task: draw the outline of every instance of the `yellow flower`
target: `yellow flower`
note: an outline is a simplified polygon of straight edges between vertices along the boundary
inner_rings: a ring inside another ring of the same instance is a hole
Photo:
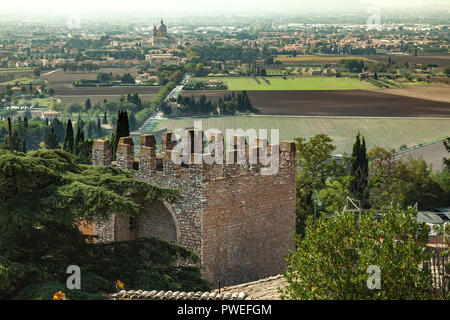
[[[124,289],[124,283],[122,281],[118,280],[117,279],[116,286],[119,290],[120,287],[120,289]]]
[[[66,297],[64,293],[60,291],[56,293],[55,292],[53,299],[54,300],[66,300]]]

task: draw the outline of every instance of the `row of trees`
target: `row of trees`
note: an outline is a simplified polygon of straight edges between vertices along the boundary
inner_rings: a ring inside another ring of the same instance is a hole
[[[63,144],[67,125],[63,123],[57,118],[50,121],[37,118],[29,121],[27,117],[23,118],[17,117],[13,123],[12,127],[14,150],[21,152],[35,150],[51,146],[51,150],[58,144]],[[102,128],[100,118],[97,118],[97,121],[90,121],[86,122],[79,118],[77,121],[77,125],[86,139],[95,139],[103,137],[106,133],[104,129]],[[7,121],[0,121],[0,148],[9,150],[9,137],[7,125]],[[49,134],[51,134],[52,138],[49,138]],[[49,141],[54,141],[54,143],[50,143]]]
[[[56,135],[53,124],[51,127],[51,130],[46,139],[45,144],[45,148],[50,150],[55,149],[61,149],[68,153],[73,154],[76,162],[82,164],[92,164],[92,151],[93,139],[85,139],[85,135],[82,128],[83,124],[81,120],[77,122],[77,129],[75,137],[74,135],[72,121],[69,119],[66,124],[64,139],[62,147],[59,142],[60,138]]]
[[[347,59],[339,62],[339,65],[347,69],[351,72],[356,73],[360,73],[364,71],[367,67],[362,59]]]
[[[73,84],[75,86],[86,86],[109,85],[113,85],[114,80],[115,81],[119,81],[123,84],[135,84],[135,79],[131,75],[130,73],[126,73],[122,75],[119,74],[105,73],[100,72],[97,76],[97,80],[87,80],[83,79],[75,81]]]
[[[178,106],[177,113],[183,115],[215,114],[233,115],[237,112],[242,112],[240,113],[255,111],[245,90],[241,93],[235,94],[234,92],[221,98],[216,102],[207,99],[205,95],[201,95],[197,100],[193,95],[189,97],[178,95],[177,100],[176,99]]]
[[[243,48],[240,46],[235,46],[216,44],[212,44],[207,46],[195,46],[189,47],[185,49],[186,56],[191,60],[197,62],[204,62],[206,63],[211,60],[239,60],[244,63],[247,63],[255,60],[261,55],[260,51],[256,48]]]

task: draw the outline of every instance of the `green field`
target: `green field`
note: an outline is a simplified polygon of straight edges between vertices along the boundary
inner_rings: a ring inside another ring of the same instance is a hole
[[[202,121],[203,130],[210,128],[216,128],[225,133],[227,129],[241,129],[246,130],[250,128],[259,129],[268,129],[268,137],[270,141],[270,129],[279,129],[280,140],[292,140],[297,137],[310,137],[321,133],[328,134],[333,140],[337,148],[336,153],[351,153],[354,140],[358,131],[365,137],[368,147],[381,146],[390,149],[394,148],[398,150],[403,145],[410,147],[417,146],[422,143],[430,142],[450,135],[450,119],[384,118],[341,118],[335,117],[331,118],[309,117],[278,117],[272,116],[268,117],[258,116],[236,116],[234,117],[196,118],[170,119],[160,121],[156,130],[160,130],[166,128],[170,131],[179,128],[186,128],[193,127],[196,120]]]
[[[260,82],[258,83],[253,77],[216,77],[214,78],[193,78],[193,81],[199,80],[204,81],[213,79],[216,80],[220,80],[226,83],[228,87],[228,90],[284,90],[370,90],[377,89],[377,87],[365,81],[361,81],[358,79],[342,78],[320,77],[288,77],[284,80],[283,77],[264,77],[271,83],[267,83],[260,77],[255,78]]]
[[[34,106],[37,102],[39,105],[39,107],[49,107],[52,100],[51,98],[33,98],[28,100],[26,99],[19,99],[17,105],[20,106],[24,106],[29,105]]]

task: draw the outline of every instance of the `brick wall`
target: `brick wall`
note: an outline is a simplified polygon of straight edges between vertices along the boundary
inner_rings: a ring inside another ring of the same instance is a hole
[[[245,172],[238,176],[214,180],[206,190],[206,207],[204,213],[203,261],[206,278],[216,283],[219,279],[222,285],[229,285],[257,280],[272,275],[278,274],[284,271],[287,265],[285,258],[289,250],[294,250],[294,241],[292,235],[295,229],[295,167],[289,166],[281,169],[279,174],[266,176]]]
[[[130,219],[114,215],[106,223],[96,224],[95,233],[101,237],[101,241],[115,241],[126,240],[144,236],[156,236],[177,242],[197,253],[202,263],[204,276],[215,285],[219,279],[222,285],[230,285],[258,279],[283,272],[287,264],[285,258],[289,250],[295,249],[292,234],[295,230],[295,184],[296,178],[295,145],[290,142],[283,142],[269,149],[280,153],[280,169],[276,175],[261,175],[261,164],[217,164],[212,165],[191,163],[187,166],[181,166],[172,162],[171,157],[175,143],[170,141],[172,133],[165,133],[162,140],[162,155],[156,155],[156,141],[151,135],[142,136],[139,163],[139,170],[135,170],[135,178],[159,186],[180,190],[181,197],[171,204],[158,202],[146,205],[145,212],[135,221],[136,229],[130,228]],[[117,155],[117,166],[124,169],[133,169],[134,157],[134,147],[130,138],[120,138]],[[103,142],[94,144],[93,164],[107,164],[110,152],[108,143]],[[235,159],[239,155],[260,154],[258,147],[254,145],[249,150],[244,140],[239,150],[228,150],[229,159]],[[235,141],[241,141],[240,137],[236,137]]]

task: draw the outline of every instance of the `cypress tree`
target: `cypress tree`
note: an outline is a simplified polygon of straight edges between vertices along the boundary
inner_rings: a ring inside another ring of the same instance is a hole
[[[115,159],[118,144],[121,137],[128,137],[130,134],[128,118],[127,113],[126,111],[119,110],[116,125],[116,130],[112,140],[114,142],[113,149],[113,159]]]
[[[95,122],[91,121],[88,123],[87,132],[87,138],[89,139],[93,138],[94,134],[94,123]]]
[[[89,111],[91,108],[92,107],[90,99],[88,98],[85,103],[85,111]]]
[[[81,116],[78,116],[77,125],[79,125],[80,129],[80,130],[84,130],[85,123],[84,122],[80,117]]]
[[[69,119],[67,122],[65,135],[63,147],[63,150],[70,153],[73,153],[74,149],[74,139],[73,128],[71,120]]]
[[[79,147],[80,143],[84,142],[84,133],[81,129],[79,125],[77,125],[77,132],[75,137],[74,146],[74,155],[78,155],[79,153]]]
[[[361,141],[361,137],[359,131],[358,133],[353,147],[351,169],[351,173],[352,179],[350,183],[350,192],[352,196],[361,201],[361,208],[368,208],[368,192],[367,188],[368,184],[368,162],[366,146],[365,140],[363,137]]]
[[[54,131],[54,127],[52,125],[51,128],[50,132],[47,136],[45,143],[45,147],[48,149],[59,149],[59,139],[55,133]]]
[[[134,113],[130,113],[129,119],[128,119],[129,124],[129,128],[132,132],[133,131],[137,129],[137,123]]]
[[[22,138],[17,131],[18,130],[14,130],[12,133],[12,141],[13,149],[18,152],[22,152],[25,153],[27,152],[26,143],[26,142],[23,136]],[[10,147],[9,140],[5,140],[4,144],[4,148],[9,149]]]
[[[97,118],[96,136],[96,138],[101,137],[102,135],[102,130],[100,118]]]
[[[65,129],[66,129],[63,123],[57,118],[56,118],[52,120],[50,124],[54,129],[54,131],[56,135],[60,139],[59,142],[60,143],[64,142],[63,141],[62,138],[64,137],[65,133]]]
[[[21,148],[22,146],[22,151],[20,152],[27,153],[27,150],[26,141],[24,137],[20,138],[22,139],[22,144]]]

